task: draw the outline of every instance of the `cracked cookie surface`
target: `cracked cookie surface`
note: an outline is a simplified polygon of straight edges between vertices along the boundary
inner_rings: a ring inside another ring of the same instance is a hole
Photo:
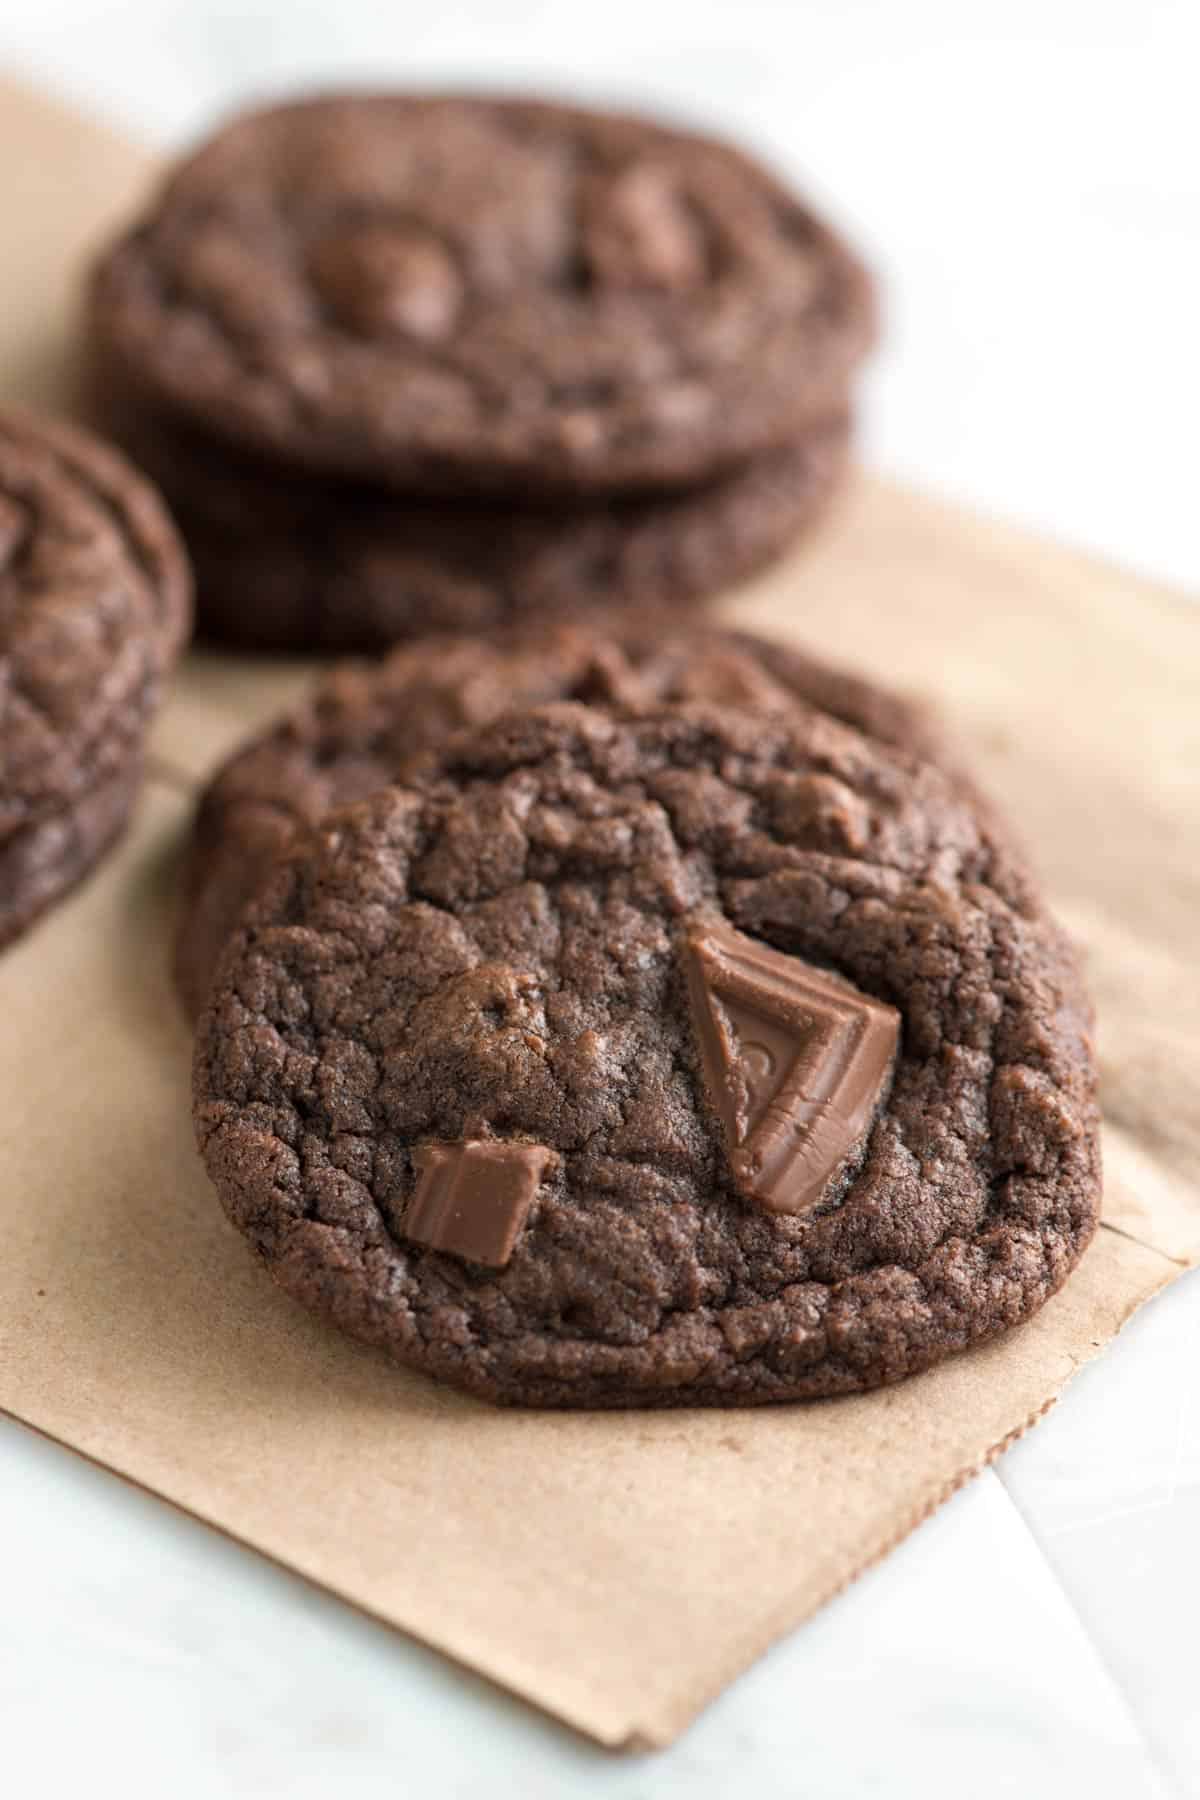
[[[199,1012],[221,949],[271,866],[296,829],[397,779],[410,759],[459,730],[489,723],[507,711],[570,698],[613,707],[644,708],[668,701],[709,701],[773,713],[801,704],[817,707],[875,737],[951,766],[955,758],[929,709],[804,653],[753,635],[650,620],[626,625],[619,638],[577,627],[511,631],[488,640],[434,639],[395,651],[379,665],[344,665],[322,680],[308,701],[233,754],[208,783],[198,808],[189,849],[175,959],[177,982],[190,1012]]]
[[[170,410],[293,464],[407,489],[489,490],[532,495],[690,486],[798,437],[811,422],[845,408],[847,383],[875,333],[872,285],[854,255],[798,197],[751,159],[726,144],[636,118],[531,100],[350,93],[303,101],[238,117],[174,170],[149,214],[99,265],[90,294],[93,333],[129,379]]]
[[[94,866],[123,831],[142,785],[143,767],[140,754],[129,753],[121,763],[67,805],[10,834],[0,845],[0,946],[6,945],[25,931],[37,918],[64,897]]]
[[[289,1293],[404,1362],[492,1399],[543,1405],[742,1403],[839,1394],[890,1382],[1020,1323],[1060,1286],[1090,1238],[1099,1209],[1098,1131],[1087,1005],[1074,954],[1032,894],[1024,868],[941,771],[816,712],[769,717],[688,704],[633,718],[567,703],[508,718],[445,745],[395,787],[337,813],[295,840],[227,950],[197,1036],[194,1095],[199,1144],[224,1206]],[[683,964],[696,931],[729,929],[831,973],[899,1014],[899,1048],[886,1097],[827,1200],[803,1216],[766,1213],[739,1194],[701,1068]],[[536,1155],[538,1190],[504,1266],[486,1267],[405,1239],[419,1167],[457,1143],[474,1158],[492,1141]]]
[[[118,790],[121,772],[138,759],[143,731],[158,702],[164,676],[181,648],[189,621],[190,582],[184,551],[157,495],[116,452],[77,429],[22,413],[6,412],[0,416],[0,846],[49,824],[78,802],[99,818],[101,789]],[[32,835],[6,866],[26,866]],[[104,835],[86,828],[81,814],[77,843]],[[58,842],[51,827],[42,843]]]

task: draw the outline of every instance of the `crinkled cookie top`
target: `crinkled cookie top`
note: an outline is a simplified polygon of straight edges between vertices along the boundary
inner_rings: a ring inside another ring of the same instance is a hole
[[[836,1394],[892,1381],[1026,1318],[1062,1283],[1095,1228],[1100,1186],[1088,1008],[1072,954],[968,796],[936,769],[810,710],[789,718],[683,706],[636,718],[560,704],[459,737],[405,783],[335,814],[295,843],[226,953],[198,1037],[194,1087],[199,1144],[225,1207],[290,1293],[405,1362],[493,1399],[544,1405],[746,1402]],[[838,1146],[824,1194],[804,1211],[769,1210],[736,1174],[728,1120],[706,1074],[697,1003],[697,951],[739,944],[783,986],[839,978],[847,1017],[868,1009],[899,1024],[899,1049],[860,1138]],[[493,1207],[485,1242],[463,1207]]]

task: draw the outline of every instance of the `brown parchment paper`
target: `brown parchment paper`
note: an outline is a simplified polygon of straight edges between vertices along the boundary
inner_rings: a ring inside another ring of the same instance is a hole
[[[1051,1406],[1064,1383],[1146,1299],[1200,1256],[1200,805],[1200,614],[1150,585],[910,493],[862,480],[833,528],[803,556],[729,603],[729,615],[856,661],[892,680],[937,692],[1025,829],[1064,913],[1088,947],[1101,1011],[1108,1178],[1105,1227],[1066,1290],[1020,1333],[887,1392],[823,1405],[744,1412],[557,1416],[494,1411],[403,1374],[315,1323],[274,1290],[221,1218],[193,1152],[187,1102],[189,1044],[165,972],[174,859],[195,784],[214,758],[298,691],[305,668],[194,657],[156,734],[156,767],[131,838],[75,898],[0,960],[0,1177],[6,1219],[0,1268],[0,1406],[615,1746],[664,1745],[773,1638],[808,1616]],[[147,173],[147,155],[14,87],[1,85],[0,396],[53,401],[67,391],[70,307],[81,249],[127,208]]]

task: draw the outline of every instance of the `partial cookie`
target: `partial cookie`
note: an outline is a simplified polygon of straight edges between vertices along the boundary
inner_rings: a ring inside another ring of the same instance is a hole
[[[100,781],[64,807],[12,833],[0,843],[0,948],[10,943],[69,892],[84,877],[123,831],[141,788],[143,772],[140,754],[130,754]]]
[[[412,757],[462,728],[490,722],[502,713],[565,698],[633,710],[686,699],[738,705],[764,713],[786,711],[799,703],[816,706],[880,739],[951,765],[954,755],[926,709],[790,648],[744,634],[650,622],[638,629],[627,624],[620,642],[582,628],[512,632],[489,642],[441,638],[398,650],[378,666],[342,666],[321,682],[308,702],[235,753],[214,776],[201,799],[189,854],[176,954],[176,978],[190,1012],[197,1013],[205,998],[219,953],[276,857],[298,827],[315,823],[335,807],[366,796],[398,777]]]
[[[73,880],[112,833],[96,822],[105,809],[97,796],[117,793],[140,760],[142,738],[160,697],[163,680],[183,644],[190,618],[190,577],[181,544],[155,491],[114,451],[80,431],[24,414],[0,415],[0,608],[5,624],[0,649],[0,868],[6,869],[0,914],[11,921],[33,916],[54,889]],[[29,871],[30,891],[22,894],[20,870]]]
[[[1098,1129],[1087,1003],[1074,957],[972,805],[938,770],[809,710],[787,717],[687,706],[636,719],[560,704],[460,736],[402,786],[340,811],[296,840],[226,952],[198,1034],[194,1086],[198,1141],[223,1205],[283,1286],[306,1305],[410,1365],[492,1399],[543,1406],[745,1403],[835,1395],[889,1383],[1020,1323],[1060,1287],[1091,1237],[1099,1205]]]
[[[825,512],[844,475],[850,433],[844,417],[814,426],[792,447],[763,456],[732,476],[687,495],[604,501],[553,509],[483,502],[419,500],[272,471],[259,461],[232,455],[198,434],[170,427],[111,390],[96,384],[96,405],[131,455],[163,488],[186,537],[196,572],[198,628],[208,637],[248,648],[333,652],[376,651],[429,632],[480,632],[524,618],[598,620],[623,608],[666,607],[719,593],[778,557]]]
[[[692,486],[795,440],[813,423],[845,409],[848,382],[875,333],[872,285],[853,254],[807,205],[759,165],[730,146],[639,119],[544,103],[476,97],[347,94],[283,105],[237,118],[173,171],[148,216],[102,260],[90,291],[94,340],[150,398],[215,433],[296,465],[394,487],[536,495]]]

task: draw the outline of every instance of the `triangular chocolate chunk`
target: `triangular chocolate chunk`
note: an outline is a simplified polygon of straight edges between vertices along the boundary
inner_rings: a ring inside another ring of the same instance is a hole
[[[709,1097],[723,1124],[732,1174],[742,1192],[770,1212],[807,1212],[821,1200],[832,1178],[860,1145],[890,1077],[899,1037],[899,1014],[830,972],[784,954],[722,924],[696,929],[686,947],[689,995]]]
[[[817,1062],[831,1049],[836,1027],[827,1016],[813,1012],[811,1016],[782,1018],[739,997],[709,987],[709,1005],[719,1028],[726,1059],[725,1075],[735,1141],[740,1145],[759,1127],[777,1094],[788,1080],[798,1056],[804,1055]]]

